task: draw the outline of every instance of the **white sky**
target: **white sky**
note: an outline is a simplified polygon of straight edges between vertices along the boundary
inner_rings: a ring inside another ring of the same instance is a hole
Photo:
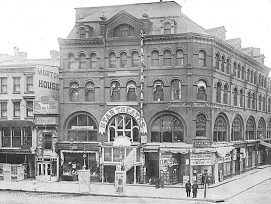
[[[74,25],[75,19],[75,7],[86,7],[101,6],[136,3],[158,2],[160,0],[102,0],[98,1],[92,0],[6,0],[0,2],[0,24],[1,28],[0,37],[0,53],[13,55],[14,51],[13,48],[17,46],[20,50],[28,53],[28,58],[50,58],[50,50],[59,50],[57,37],[66,38]],[[174,0],[182,6],[182,12],[198,24],[207,29],[221,26],[225,26],[227,31],[226,36],[227,39],[236,38],[240,37],[242,41],[242,47],[248,47],[252,46],[261,48],[261,53],[265,55],[265,65],[271,68],[271,0]]]

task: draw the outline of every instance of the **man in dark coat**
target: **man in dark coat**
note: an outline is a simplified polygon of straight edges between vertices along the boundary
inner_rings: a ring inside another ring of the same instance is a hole
[[[185,185],[187,196],[188,197],[190,197],[191,188],[191,184],[189,180]]]
[[[197,197],[197,193],[198,185],[196,181],[195,181],[193,185],[192,184],[192,188],[193,198],[196,198]]]

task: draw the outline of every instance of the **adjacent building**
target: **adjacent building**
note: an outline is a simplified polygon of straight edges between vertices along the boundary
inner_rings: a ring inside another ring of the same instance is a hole
[[[269,70],[264,64],[264,57],[258,48],[242,48],[240,38],[226,40],[226,29],[222,27],[206,30],[183,14],[180,5],[173,1],[146,3],[99,7],[76,8],[75,25],[66,39],[59,39],[60,49],[60,89],[59,104],[60,108],[59,139],[56,148],[61,158],[60,169],[60,178],[74,180],[79,169],[89,169],[93,181],[114,182],[114,171],[124,169],[127,173],[127,182],[146,183],[157,177],[162,178],[166,184],[185,183],[186,179],[202,181],[202,175],[208,174],[209,182],[219,182],[225,178],[251,169],[268,161],[267,157],[270,153],[271,122],[270,118],[271,104]]]

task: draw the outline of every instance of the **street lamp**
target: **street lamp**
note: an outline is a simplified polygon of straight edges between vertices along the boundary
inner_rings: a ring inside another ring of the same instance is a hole
[[[83,164],[84,162],[82,169],[85,170],[86,170],[86,165],[85,161],[87,156],[86,155],[84,152],[83,157]]]
[[[206,199],[206,195],[207,185],[206,186],[208,174],[208,169],[204,169],[204,199]]]

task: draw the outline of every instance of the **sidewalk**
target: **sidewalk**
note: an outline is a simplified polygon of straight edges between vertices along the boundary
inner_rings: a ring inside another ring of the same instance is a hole
[[[267,180],[271,179],[271,168],[271,165],[261,166],[256,169],[247,172],[242,174],[223,181],[218,184],[215,184],[208,187],[207,192],[207,196],[204,200],[204,190],[199,188],[198,193],[198,198],[195,199],[186,197],[185,189],[182,185],[166,186],[163,188],[156,189],[153,185],[146,184],[137,184],[139,185],[127,184],[124,194],[117,193],[115,188],[113,184],[91,183],[89,187],[88,192],[82,194],[82,189],[78,182],[74,181],[48,182],[41,182],[34,180],[27,180],[16,182],[10,182],[0,181],[0,190],[11,190],[24,191],[48,193],[61,193],[91,195],[113,196],[117,196],[121,197],[125,196],[130,197],[159,198],[166,199],[183,200],[192,199],[196,201],[222,202],[243,192]]]

